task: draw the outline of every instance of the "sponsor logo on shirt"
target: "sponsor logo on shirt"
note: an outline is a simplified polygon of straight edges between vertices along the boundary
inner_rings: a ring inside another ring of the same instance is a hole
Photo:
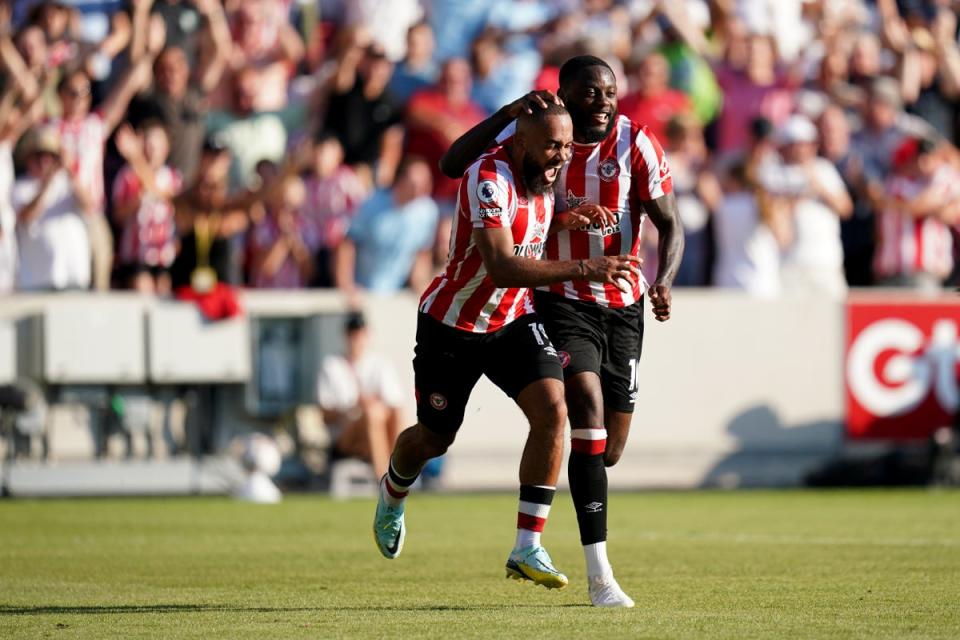
[[[492,218],[498,218],[502,216],[503,210],[498,207],[494,207],[490,208],[479,208],[479,216],[481,219]]]

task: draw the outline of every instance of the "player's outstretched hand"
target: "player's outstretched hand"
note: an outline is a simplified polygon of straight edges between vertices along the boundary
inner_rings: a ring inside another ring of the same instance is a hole
[[[655,319],[661,322],[669,321],[671,309],[671,294],[669,286],[655,283],[649,287],[647,294],[652,306]]]
[[[557,95],[550,91],[546,90],[538,90],[530,92],[518,99],[508,105],[507,111],[511,118],[517,118],[522,113],[532,114],[536,108],[547,109],[548,101],[563,106],[563,102]]]
[[[603,256],[592,258],[584,262],[586,280],[602,282],[606,284],[612,284],[625,293],[629,293],[641,275],[639,267],[642,263],[641,259],[635,256],[626,255],[618,256]]]

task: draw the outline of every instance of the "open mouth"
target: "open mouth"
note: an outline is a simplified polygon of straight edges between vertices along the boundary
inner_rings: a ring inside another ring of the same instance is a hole
[[[606,126],[609,122],[610,118],[610,114],[606,112],[599,112],[591,114],[591,123],[597,126]]]
[[[560,170],[560,167],[556,166],[546,168],[543,174],[545,183],[548,184],[552,184],[556,179]]]

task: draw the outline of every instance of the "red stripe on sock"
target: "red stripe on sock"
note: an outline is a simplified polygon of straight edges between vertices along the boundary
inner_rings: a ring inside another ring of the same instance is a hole
[[[385,483],[386,488],[389,494],[394,498],[401,499],[407,496],[410,490],[405,490],[401,491],[393,487],[392,483],[387,479]]]
[[[518,513],[518,517],[517,528],[538,532],[542,532],[546,523],[546,519],[533,516],[523,513]]]
[[[605,452],[606,439],[592,440],[588,440],[576,438],[571,438],[571,449],[576,452],[591,455],[597,455]]]

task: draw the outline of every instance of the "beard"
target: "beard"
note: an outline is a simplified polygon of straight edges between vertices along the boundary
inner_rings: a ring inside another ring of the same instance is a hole
[[[615,110],[611,113],[605,126],[599,126],[591,123],[591,114],[568,102],[566,107],[570,115],[575,132],[579,134],[582,138],[582,143],[593,144],[602,141],[609,135],[613,128],[617,118],[618,112]]]
[[[542,165],[538,163],[528,154],[524,154],[522,167],[523,173],[523,181],[527,192],[531,195],[543,195],[549,193],[553,187],[553,183],[547,183],[544,174],[550,165]]]

